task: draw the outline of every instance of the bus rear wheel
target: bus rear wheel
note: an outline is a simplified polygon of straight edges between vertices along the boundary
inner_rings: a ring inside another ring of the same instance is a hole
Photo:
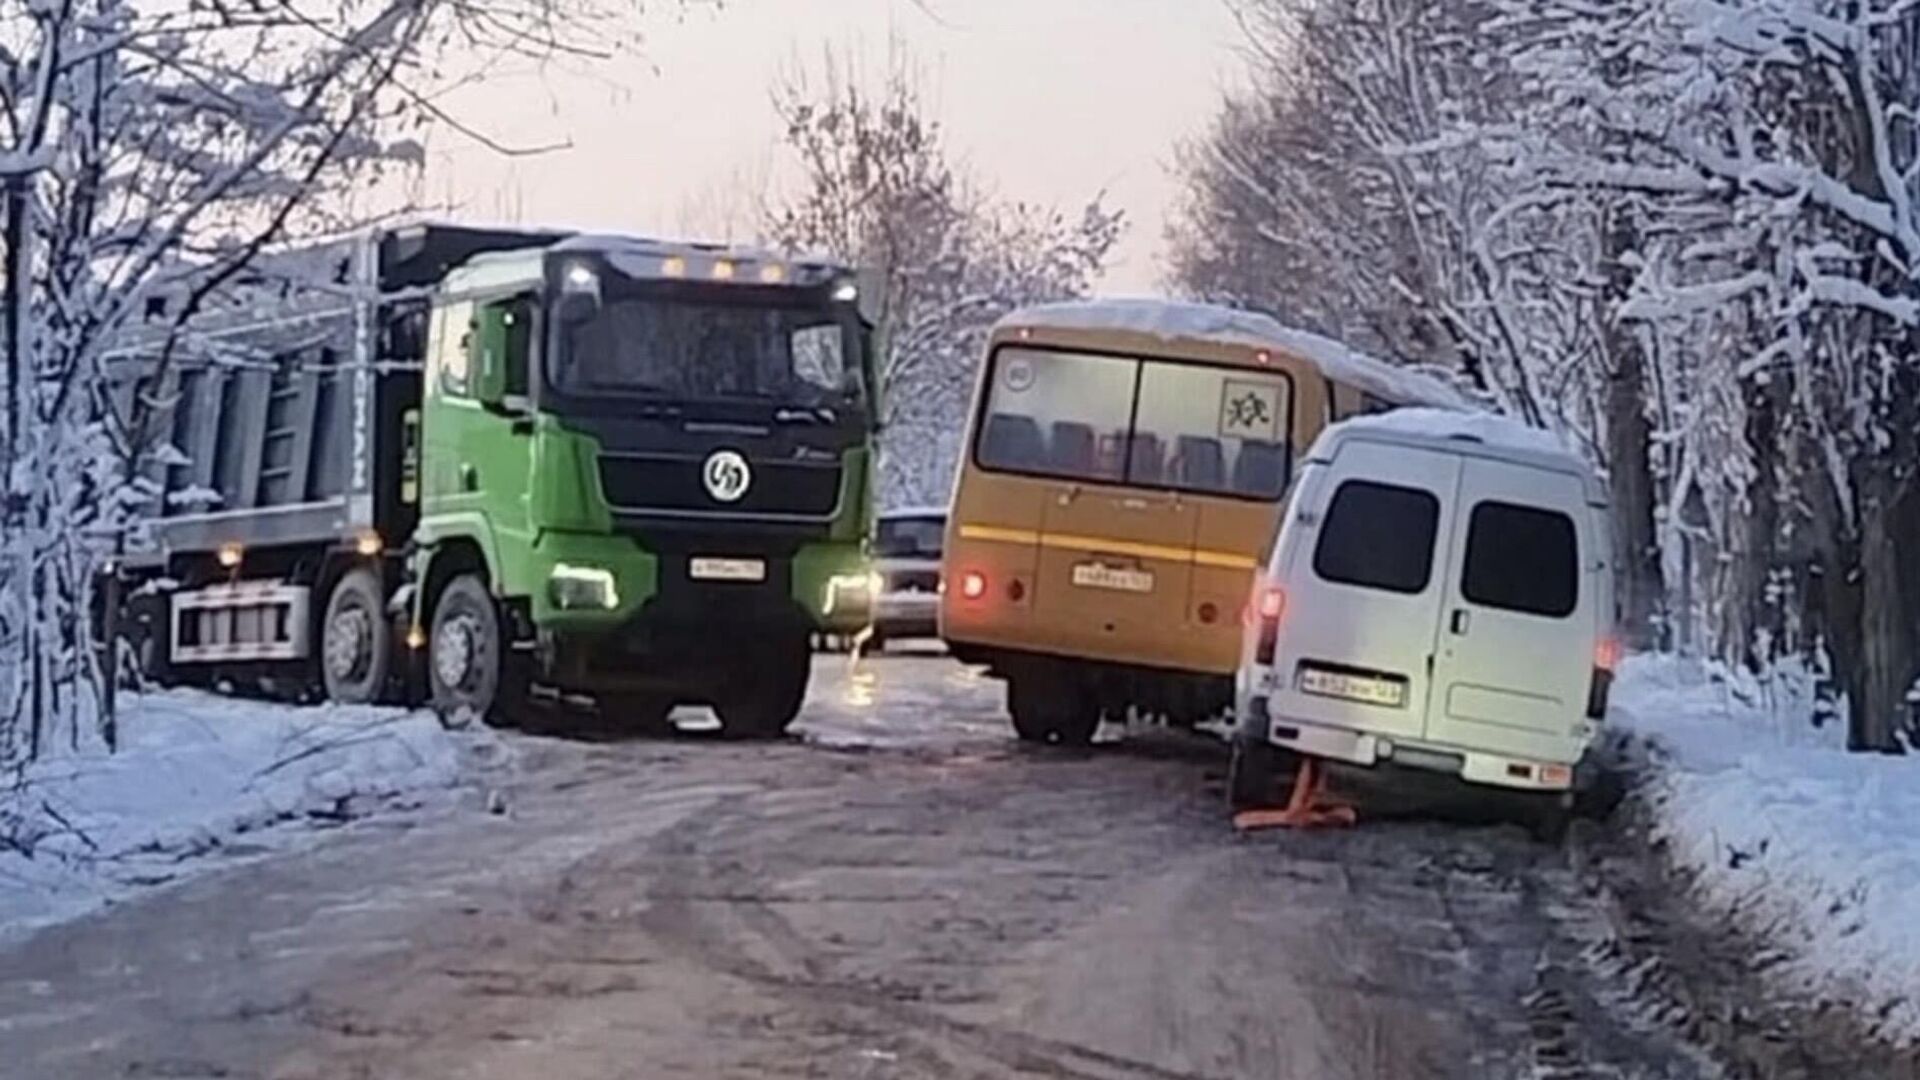
[[[1032,669],[1009,674],[1007,682],[1007,703],[1016,733],[1022,741],[1071,746],[1085,746],[1091,743],[1101,717],[1098,701],[1067,674],[1047,669]]]

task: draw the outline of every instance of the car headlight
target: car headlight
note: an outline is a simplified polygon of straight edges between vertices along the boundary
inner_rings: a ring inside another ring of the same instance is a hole
[[[549,577],[549,592],[554,605],[563,610],[612,610],[620,606],[616,580],[612,572],[601,567],[577,566],[561,563],[555,565]]]

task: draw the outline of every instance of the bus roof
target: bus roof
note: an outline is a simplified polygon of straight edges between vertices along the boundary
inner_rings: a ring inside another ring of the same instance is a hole
[[[1208,304],[1156,299],[1117,299],[1053,303],[1022,308],[1003,317],[994,328],[995,335],[1024,328],[1129,336],[1161,342],[1186,342],[1206,346],[1234,346],[1282,351],[1318,367],[1327,376],[1397,404],[1418,404],[1457,409],[1479,408],[1466,394],[1440,378],[1366,355],[1332,339],[1287,326],[1264,314]]]

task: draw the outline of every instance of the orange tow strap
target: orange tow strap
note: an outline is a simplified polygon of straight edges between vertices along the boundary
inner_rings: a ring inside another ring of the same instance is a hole
[[[1331,798],[1324,790],[1324,778],[1318,760],[1310,756],[1301,756],[1288,805],[1284,808],[1264,808],[1239,811],[1232,817],[1235,830],[1246,831],[1267,828],[1304,828],[1353,826],[1358,818],[1352,805]]]

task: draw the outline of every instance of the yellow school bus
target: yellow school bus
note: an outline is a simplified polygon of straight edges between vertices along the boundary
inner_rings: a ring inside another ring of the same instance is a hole
[[[1150,301],[1050,304],[1013,313],[990,334],[947,526],[940,632],[955,656],[1007,681],[1009,711],[1021,739],[1085,744],[1105,718],[1154,717],[1185,727],[1228,709],[1255,568],[1264,564],[1296,462],[1328,423],[1351,414],[1413,404],[1464,408],[1464,397],[1445,384],[1365,357],[1323,338],[1289,329],[1265,316],[1205,305]]]

